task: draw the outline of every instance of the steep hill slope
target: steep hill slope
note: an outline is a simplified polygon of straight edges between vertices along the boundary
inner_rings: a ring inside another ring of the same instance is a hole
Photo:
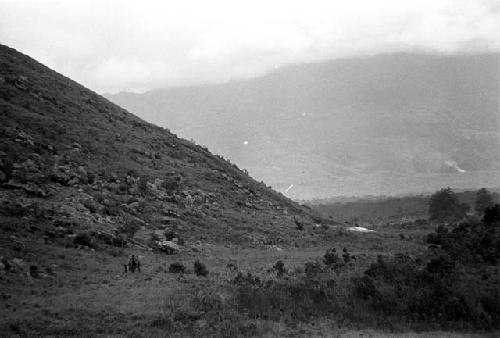
[[[121,93],[107,97],[149,121],[168,126],[184,137],[190,138],[229,158],[258,178],[264,180],[280,191],[294,184],[286,195],[301,199],[339,195],[387,194],[432,191],[447,185],[459,188],[473,188],[500,185],[499,56],[495,54],[465,55],[391,54],[285,67],[253,80],[234,81],[226,84],[150,91],[143,94]]]
[[[145,122],[89,90],[8,47],[0,46],[0,200],[3,225],[7,226],[20,217],[27,217],[44,226],[53,236],[54,226],[67,225],[78,229],[58,229],[72,233],[79,231],[100,229],[112,232],[120,228],[124,234],[140,227],[136,239],[146,244],[151,232],[165,228],[186,239],[259,245],[280,243],[305,242],[303,236],[295,231],[294,215],[306,222],[312,222],[307,210],[253,179],[235,166],[212,154],[206,149],[179,138],[167,130]]]

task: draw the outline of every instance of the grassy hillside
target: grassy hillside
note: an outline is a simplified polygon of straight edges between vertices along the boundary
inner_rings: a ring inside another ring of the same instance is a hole
[[[18,212],[44,212],[46,207],[52,211],[62,205],[69,209],[67,218],[86,226],[100,226],[113,229],[127,222],[138,223],[144,230],[153,230],[168,223],[185,238],[251,244],[277,241],[291,243],[295,240],[293,216],[303,217],[305,221],[312,222],[307,210],[253,179],[233,165],[219,157],[213,155],[206,149],[179,138],[165,129],[147,123],[87,89],[8,47],[2,46],[0,50],[0,126],[1,175],[4,210],[16,209],[20,203],[26,210]],[[169,221],[165,217],[176,218]]]

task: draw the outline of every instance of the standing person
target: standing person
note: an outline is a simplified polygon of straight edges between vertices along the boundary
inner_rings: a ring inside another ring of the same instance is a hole
[[[135,256],[135,267],[136,267],[138,272],[142,272],[140,270],[140,264],[139,257],[137,256]]]
[[[129,260],[129,270],[133,273],[135,272],[136,264],[135,259],[135,255],[131,255],[130,259]]]

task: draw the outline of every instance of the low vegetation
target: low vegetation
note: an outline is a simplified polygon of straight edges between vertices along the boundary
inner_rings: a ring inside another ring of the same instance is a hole
[[[177,262],[173,263],[171,263],[168,270],[171,273],[183,273],[186,271],[186,267],[182,264]]]
[[[206,277],[207,276],[209,272],[207,268],[204,264],[197,260],[197,261],[194,262],[193,269],[193,270],[197,277],[198,276]]]
[[[341,257],[334,248],[328,249],[321,259],[305,263],[304,268],[287,269],[282,261],[278,261],[265,277],[241,272],[218,287],[224,289],[227,296],[220,298],[219,293],[205,289],[189,299],[187,312],[197,313],[197,317],[212,322],[209,333],[223,336],[265,334],[265,325],[255,323],[283,322],[293,327],[321,320],[331,319],[352,325],[376,325],[379,329],[392,330],[399,327],[458,330],[484,329],[488,330],[497,329],[500,319],[499,272],[497,262],[500,257],[500,218],[494,225],[477,222],[462,223],[445,230],[441,227],[426,237],[430,246],[418,256],[401,253],[386,256],[379,256],[366,269],[360,269],[353,256],[345,249]],[[190,332],[195,327],[181,328]]]

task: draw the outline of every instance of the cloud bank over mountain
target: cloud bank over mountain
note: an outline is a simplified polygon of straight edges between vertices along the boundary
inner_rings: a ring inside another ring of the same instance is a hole
[[[290,197],[300,199],[341,195],[396,194],[430,192],[446,186],[467,189],[500,186],[499,54],[465,55],[435,55],[412,53],[392,53],[283,67],[251,80],[232,81],[227,84],[198,86],[152,91],[141,94],[123,93],[106,96],[128,110],[147,120],[166,127],[186,138],[191,138],[249,171],[251,175]]]
[[[143,91],[158,88],[222,82],[232,79],[254,77],[276,67],[290,64],[389,52],[408,51],[447,53],[480,53],[500,50],[500,4],[493,0],[421,0],[399,1],[395,0],[373,1],[219,1],[66,1],[55,0],[51,1],[1,1],[0,41],[33,56],[42,62],[100,92]]]

